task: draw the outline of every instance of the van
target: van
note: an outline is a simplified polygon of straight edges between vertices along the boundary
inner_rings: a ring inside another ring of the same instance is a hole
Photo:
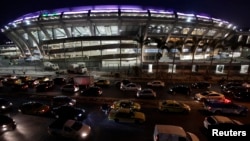
[[[186,132],[181,126],[171,125],[155,125],[153,136],[153,140],[156,141],[199,141],[199,138],[194,134],[190,132]]]

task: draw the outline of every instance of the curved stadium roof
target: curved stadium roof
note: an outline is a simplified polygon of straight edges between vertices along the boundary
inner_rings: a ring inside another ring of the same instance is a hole
[[[68,48],[67,52],[98,50],[101,44],[103,49],[114,48],[118,47],[125,48],[130,48],[139,44],[134,39],[159,38],[163,38],[168,41],[171,40],[178,40],[181,38],[185,40],[191,40],[194,36],[198,38],[209,40],[227,38],[232,32],[236,31],[236,27],[230,23],[226,21],[204,15],[198,15],[190,13],[184,13],[168,10],[145,7],[137,6],[124,6],[112,5],[108,6],[88,6],[64,8],[49,10],[44,10],[24,15],[18,18],[4,27],[1,31],[18,46],[24,55],[28,50],[33,55],[38,50],[42,55],[46,55],[46,48],[52,54],[60,53],[61,52]],[[79,44],[74,46],[74,50],[72,51],[72,44]],[[60,47],[55,47],[58,43]],[[65,47],[62,51],[61,46]]]

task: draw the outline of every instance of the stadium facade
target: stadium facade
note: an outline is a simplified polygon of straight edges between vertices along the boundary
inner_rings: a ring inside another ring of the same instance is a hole
[[[96,66],[101,67],[132,66],[154,63],[160,58],[159,62],[170,62],[174,58],[178,60],[206,59],[220,54],[226,54],[226,56],[234,55],[236,57],[247,55],[248,49],[242,46],[234,50],[233,55],[230,48],[226,48],[215,47],[215,44],[206,44],[214,41],[229,40],[235,37],[240,41],[244,41],[246,44],[250,41],[249,37],[250,33],[239,30],[236,25],[224,20],[203,15],[188,13],[184,13],[168,10],[136,6],[122,6],[114,5],[112,6],[92,6],[74,7],[39,11],[24,15],[3,27],[1,30],[19,49],[22,56],[34,56],[55,62],[62,61],[79,60],[87,62],[87,66],[92,67]],[[162,41],[169,49],[162,49],[158,47]],[[176,43],[183,41],[181,45]]]

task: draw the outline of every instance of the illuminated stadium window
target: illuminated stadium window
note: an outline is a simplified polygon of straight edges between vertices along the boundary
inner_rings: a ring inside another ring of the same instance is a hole
[[[158,53],[159,51],[159,49],[145,49],[144,52],[147,53]]]
[[[175,34],[180,34],[182,30],[182,27],[180,26],[176,26],[175,28],[174,26],[172,33]]]
[[[90,17],[105,17],[116,16],[114,17],[118,16],[118,10],[117,9],[111,10],[113,9],[108,10],[107,9],[103,10],[91,10]]]
[[[102,46],[103,45],[114,44],[120,44],[120,41],[118,40],[113,40],[109,41],[101,41]]]
[[[147,10],[131,10],[125,9],[127,10],[121,10],[121,16],[137,17],[147,17],[148,15],[148,14]]]
[[[198,20],[200,21],[207,22],[212,22],[212,19],[211,18],[206,16],[196,15]]]
[[[203,33],[207,30],[205,29],[199,28],[195,28],[192,32],[191,34],[194,35],[203,35]]]
[[[182,33],[183,34],[188,34],[190,30],[190,28],[183,28]]]
[[[214,30],[212,29],[208,31],[206,35],[209,36],[214,36],[217,31],[218,30]]]

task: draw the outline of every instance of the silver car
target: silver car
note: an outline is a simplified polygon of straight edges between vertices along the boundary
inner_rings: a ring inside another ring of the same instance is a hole
[[[133,83],[130,83],[126,85],[121,85],[120,89],[123,91],[140,91],[141,90],[141,86],[137,84]]]

